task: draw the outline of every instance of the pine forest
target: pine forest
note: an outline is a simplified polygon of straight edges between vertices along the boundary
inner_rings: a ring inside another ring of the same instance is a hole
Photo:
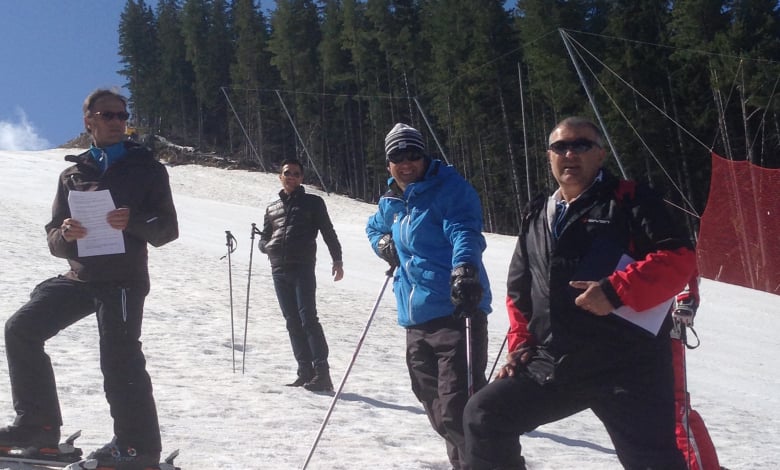
[[[223,155],[248,168],[275,172],[285,158],[298,158],[306,164],[306,184],[368,202],[376,201],[386,188],[384,137],[397,121],[412,125],[423,133],[429,153],[452,164],[481,194],[486,232],[516,234],[522,207],[539,192],[549,192],[556,187],[549,174],[546,153],[548,133],[559,120],[570,115],[584,115],[603,125],[609,144],[609,168],[616,174],[646,181],[658,188],[685,217],[693,234],[708,199],[711,153],[769,168],[780,168],[780,8],[776,0],[519,0],[507,3],[492,0],[282,0],[261,4],[254,0],[127,0],[118,27],[122,71],[130,96],[131,122],[139,131]]]

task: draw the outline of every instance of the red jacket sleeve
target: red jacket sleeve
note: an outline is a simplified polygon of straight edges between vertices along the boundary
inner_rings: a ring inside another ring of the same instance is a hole
[[[646,310],[666,300],[674,297],[684,288],[696,271],[696,258],[695,251],[688,248],[682,247],[674,250],[661,250],[650,253],[643,259],[630,264],[624,271],[617,271],[608,277],[609,282],[622,302],[636,311]]]
[[[533,339],[527,327],[528,323],[526,318],[520,310],[515,304],[510,296],[507,296],[506,303],[510,327],[507,334],[508,344],[508,352],[512,352],[522,345],[528,343],[533,343]]]

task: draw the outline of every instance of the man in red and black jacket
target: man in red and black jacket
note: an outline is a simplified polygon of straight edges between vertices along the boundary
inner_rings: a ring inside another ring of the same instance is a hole
[[[668,213],[662,199],[647,186],[635,184],[632,197],[619,197],[621,182],[602,167],[606,156],[600,129],[587,119],[573,117],[561,121],[550,134],[548,155],[553,175],[560,186],[551,196],[538,198],[529,205],[509,268],[507,304],[510,322],[508,363],[499,371],[498,379],[472,397],[464,413],[468,462],[472,469],[525,469],[518,437],[540,426],[590,408],[604,424],[623,467],[642,469],[685,469],[685,463],[676,445],[673,384],[668,303],[684,287],[695,268],[695,254],[686,234]],[[625,305],[639,316],[666,301],[657,331],[650,331],[611,312]]]

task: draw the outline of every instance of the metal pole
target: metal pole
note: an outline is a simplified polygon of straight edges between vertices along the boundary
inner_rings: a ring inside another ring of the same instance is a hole
[[[231,335],[231,345],[233,369],[234,374],[236,369],[235,362],[235,344],[234,323],[233,300],[232,275],[231,258],[230,254],[236,250],[236,240],[230,231],[225,231],[226,237],[227,254],[219,259],[223,259],[227,258],[228,262],[229,285],[230,307]]]
[[[680,338],[675,341],[681,342],[679,348],[681,356],[682,377],[683,401],[683,409],[686,438],[686,445],[688,448],[685,453],[686,460],[686,464],[688,464],[688,456],[690,453],[690,448],[691,444],[690,439],[691,433],[689,417],[690,407],[690,400],[688,391],[687,378],[686,348],[687,344],[686,326],[681,322],[675,319],[674,322],[680,330]]]
[[[473,396],[474,390],[473,370],[472,357],[472,341],[471,320],[471,316],[467,315],[465,318],[466,342],[467,375],[468,393],[469,397]]]
[[[340,396],[347,379],[356,360],[374,316],[378,308],[379,304],[389,282],[392,278],[395,267],[391,266],[389,270],[385,273],[386,277],[383,285],[376,299],[368,319],[364,328],[352,357],[338,387],[319,430],[302,467],[302,470],[306,469],[315,451],[317,445],[320,439],[338,400]]]
[[[507,335],[505,335],[504,339],[495,360],[487,380],[490,381],[499,361],[508,340],[508,333],[507,331]]]
[[[267,171],[265,166],[263,162],[255,148],[250,137],[247,132],[226,91],[225,87],[220,88],[224,95],[246,139],[248,144],[252,151],[256,159],[260,165],[263,171]]]
[[[613,144],[609,133],[598,109],[594,98],[586,83],[578,62],[576,60],[566,32],[560,27],[559,32],[572,62],[575,68],[581,83],[588,97],[590,103],[595,115],[601,126],[602,132],[609,145],[617,164],[624,179],[627,178],[627,174],[624,168],[617,152]]]
[[[250,291],[251,281],[252,263],[255,235],[261,233],[256,227],[256,223],[251,223],[251,233],[249,265],[248,271],[247,292],[246,302],[245,323],[244,335],[242,353],[242,375],[245,370],[246,345],[247,337],[249,311]]]
[[[517,63],[518,71],[518,77],[520,92],[521,113],[523,134],[526,169],[526,175],[527,191],[528,201],[531,201],[532,196],[531,189],[530,170],[529,172],[530,164],[528,154],[527,136],[523,92],[522,75],[520,63]]]
[[[321,183],[323,189],[326,193],[331,194],[327,187],[314,162],[294,122],[292,117],[289,112],[287,107],[278,90],[274,90],[287,116],[300,143],[303,148],[312,167]]]
[[[432,128],[424,111],[417,98],[415,96],[413,99],[419,111],[425,122],[427,127],[439,149],[441,153],[442,157],[447,165],[450,164],[444,151],[444,150]]]

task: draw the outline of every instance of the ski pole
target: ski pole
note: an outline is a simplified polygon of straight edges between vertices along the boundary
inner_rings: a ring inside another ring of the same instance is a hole
[[[368,319],[360,337],[355,350],[333,398],[314,441],[303,465],[302,470],[306,469],[315,451],[317,445],[320,439],[338,400],[351,370],[356,360],[374,316],[384,293],[391,278],[392,279],[395,266],[391,266],[386,273],[386,277],[383,285],[376,299]]]
[[[235,346],[234,323],[233,300],[232,275],[231,258],[231,254],[236,250],[237,242],[235,238],[228,229],[226,232],[226,238],[227,254],[219,259],[228,259],[229,288],[230,306],[231,336],[231,346],[232,354],[233,372],[235,373],[236,366],[235,365]]]
[[[499,361],[506,345],[508,340],[508,330],[507,335],[505,335],[502,343],[492,367],[489,375],[487,381],[490,382],[490,381]]]
[[[468,395],[470,398],[474,392],[473,368],[472,359],[472,342],[471,319],[471,315],[466,315],[465,320],[466,346],[467,379]]]
[[[688,456],[690,455],[691,441],[691,433],[689,416],[690,410],[690,399],[688,391],[687,376],[687,369],[686,352],[687,342],[686,327],[683,323],[676,319],[674,319],[675,326],[680,329],[680,338],[676,340],[682,344],[679,346],[681,361],[682,375],[683,409],[683,418],[684,422],[687,448],[685,452],[686,466],[689,465]],[[670,340],[675,342],[675,339]]]
[[[246,302],[245,323],[242,356],[242,374],[244,373],[245,367],[246,346],[248,325],[249,309],[252,263],[255,235],[261,233],[256,227],[256,223],[251,223],[251,241],[249,261]]]

